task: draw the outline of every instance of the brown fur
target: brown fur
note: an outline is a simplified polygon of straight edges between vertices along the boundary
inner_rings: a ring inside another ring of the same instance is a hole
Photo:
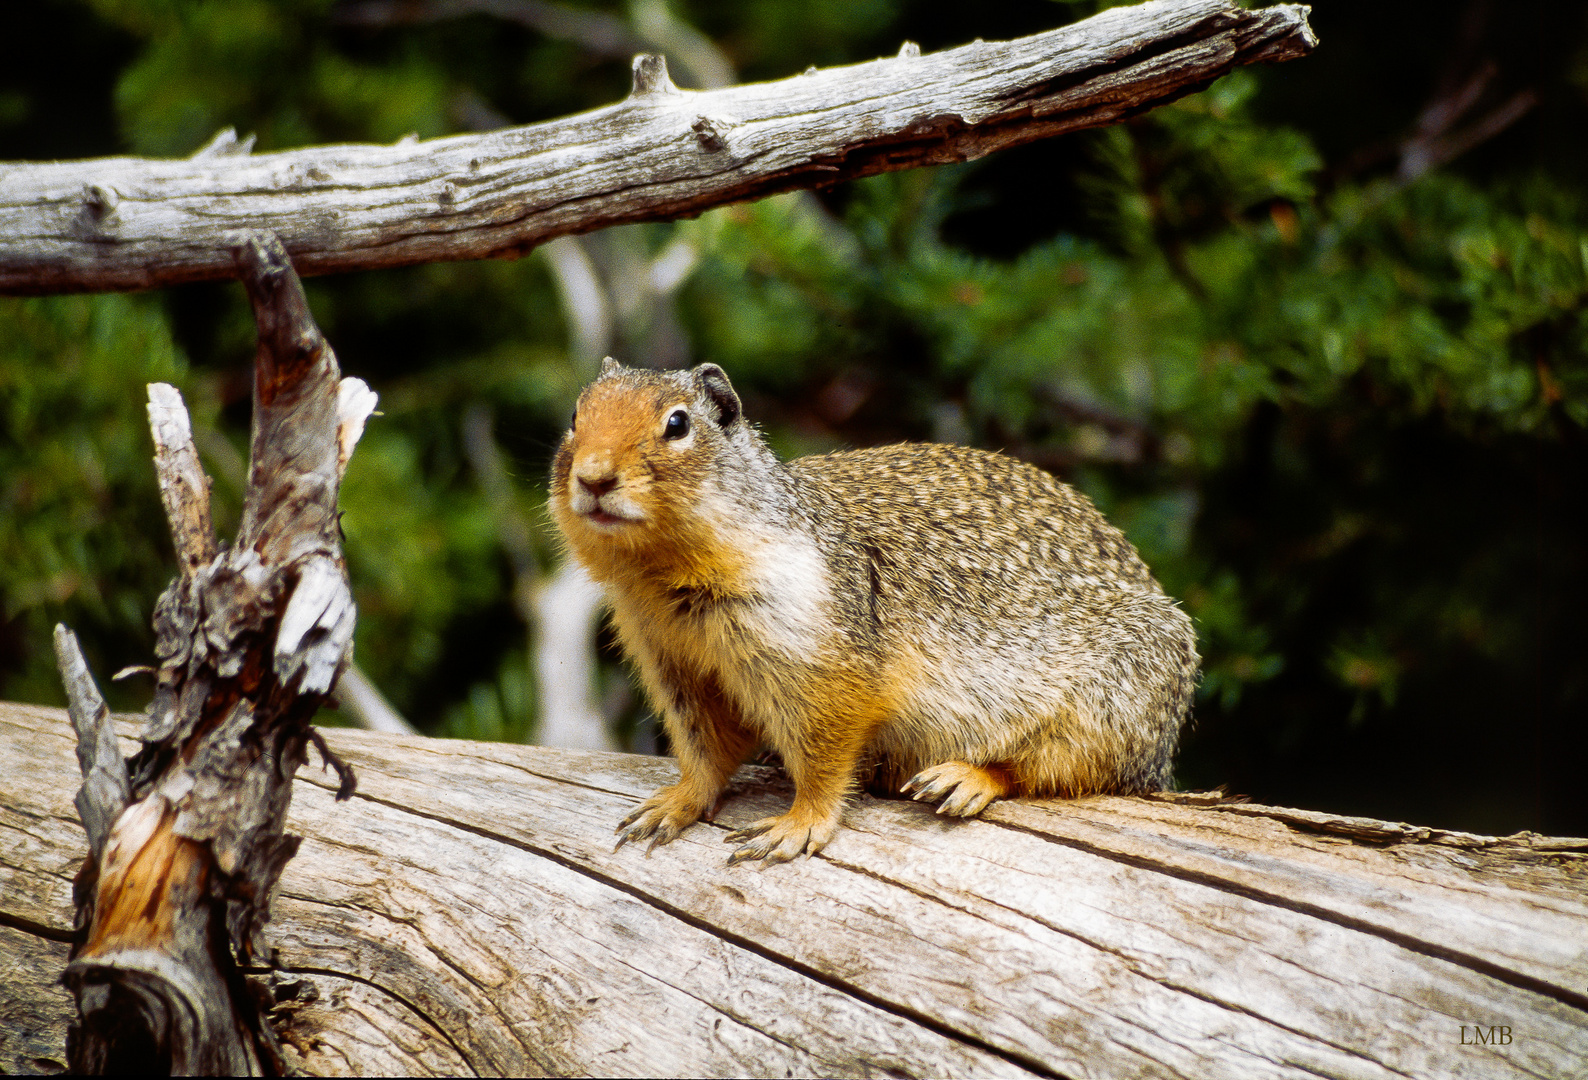
[[[688,372],[648,373],[609,363],[583,396],[553,465],[551,510],[571,552],[605,589],[619,637],[661,715],[680,762],[681,781],[658,792],[619,825],[620,839],[664,843],[709,812],[733,771],[759,743],[778,750],[796,786],[792,809],[729,836],[742,845],[731,858],[779,861],[819,850],[835,832],[856,775],[867,771],[949,814],[970,816],[1001,796],[1152,790],[1163,786],[1196,676],[1197,659],[1190,621],[1161,591],[1131,546],[1081,495],[1038,470],[996,455],[954,447],[910,445],[778,462],[745,419],[726,376],[712,364]]]

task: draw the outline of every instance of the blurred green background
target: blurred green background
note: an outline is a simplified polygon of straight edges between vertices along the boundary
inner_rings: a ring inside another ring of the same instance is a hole
[[[382,394],[343,491],[348,560],[360,607],[357,660],[409,719],[434,734],[533,740],[536,695],[516,593],[557,558],[543,509],[546,463],[596,347],[636,364],[722,363],[783,454],[912,438],[971,442],[1031,459],[1085,490],[1127,533],[1198,626],[1206,670],[1178,770],[1181,786],[1228,785],[1266,801],[1474,830],[1588,834],[1585,493],[1588,489],[1588,11],[1581,3],[1317,0],[1311,20],[1323,43],[1310,59],[1231,75],[1205,92],[1121,126],[1052,140],[963,165],[919,170],[584,238],[579,253],[607,288],[610,334],[592,337],[566,317],[551,256],[310,279],[310,303],[345,367]],[[9,7],[0,41],[0,160],[190,153],[230,124],[268,150],[321,142],[425,137],[559,116],[621,99],[633,51],[665,50],[680,85],[763,79],[894,53],[906,38],[927,50],[1051,29],[1107,6],[1086,1],[684,0],[554,4],[514,0],[42,0]],[[240,285],[197,285],[148,294],[0,300],[0,698],[60,703],[48,633],[58,619],[77,629],[100,676],[151,657],[150,609],[173,570],[145,433],[143,384],[172,380],[188,399],[222,523],[236,523],[245,454],[253,329]],[[653,746],[655,733],[608,647],[605,700],[630,746]],[[140,709],[148,687],[118,684],[112,705]]]

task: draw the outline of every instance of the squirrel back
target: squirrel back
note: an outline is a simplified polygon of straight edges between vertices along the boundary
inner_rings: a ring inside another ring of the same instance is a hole
[[[688,372],[644,373],[609,362],[584,395],[554,463],[551,511],[571,550],[605,589],[618,633],[664,719],[685,776],[626,821],[624,837],[668,839],[707,811],[729,775],[758,742],[778,750],[796,783],[795,810],[754,833],[737,857],[784,857],[825,844],[857,771],[937,801],[949,813],[975,813],[997,796],[1146,791],[1169,785],[1171,760],[1194,687],[1198,660],[1190,620],[1160,589],[1131,545],[1083,495],[1040,470],[997,454],[954,446],[909,444],[778,461],[744,415],[726,375],[713,364]]]

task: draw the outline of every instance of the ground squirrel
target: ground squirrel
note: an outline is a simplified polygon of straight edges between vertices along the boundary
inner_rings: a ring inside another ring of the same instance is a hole
[[[550,505],[568,548],[604,589],[623,650],[637,667],[679,760],[681,781],[663,788],[619,824],[620,840],[668,841],[712,811],[733,772],[759,744],[776,750],[796,787],[791,810],[728,835],[739,847],[729,858],[782,861],[826,846],[839,824],[845,799],[863,770],[954,815],[974,815],[999,796],[1141,792],[1163,788],[1198,673],[1192,622],[1160,588],[1134,549],[1083,495],[1034,467],[994,453],[948,445],[907,444],[779,461],[747,419],[725,372],[709,363],[688,371],[644,372],[609,361],[583,395],[554,460]]]

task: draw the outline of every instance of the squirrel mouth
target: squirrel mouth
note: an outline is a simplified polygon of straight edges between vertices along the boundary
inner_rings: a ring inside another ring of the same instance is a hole
[[[631,523],[630,519],[611,513],[598,506],[584,514],[589,520],[599,525],[607,526]]]

